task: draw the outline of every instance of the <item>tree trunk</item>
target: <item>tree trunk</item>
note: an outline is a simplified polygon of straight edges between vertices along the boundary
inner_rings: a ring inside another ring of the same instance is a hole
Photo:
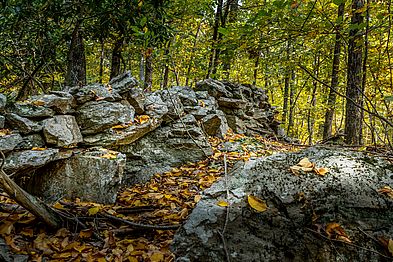
[[[82,31],[80,27],[80,21],[78,21],[75,26],[74,30],[72,34],[71,44],[69,49],[68,58],[68,63],[65,83],[67,86],[86,85],[86,63]]]
[[[197,30],[194,37],[193,47],[190,56],[190,60],[188,66],[186,75],[186,79],[185,86],[188,86],[189,84],[190,75],[193,64],[194,55],[196,48],[196,46],[198,38],[201,28],[202,22],[203,21],[201,18],[201,20],[198,24]]]
[[[143,87],[145,84],[144,85],[145,81],[145,56],[143,52],[141,52],[141,58],[139,68],[139,75],[140,81]]]
[[[148,48],[145,53],[145,75],[144,80],[145,78],[144,87],[147,91],[151,91],[152,89],[152,82],[153,70],[152,66],[153,60],[153,50],[152,48]]]
[[[254,68],[253,79],[253,85],[255,86],[257,82],[258,69],[259,65],[260,55],[259,53],[255,60]]]
[[[289,89],[290,91],[290,79],[291,75],[290,74],[291,72],[289,68],[287,67],[285,71],[284,87],[283,102],[283,107],[282,124],[284,125],[284,129],[287,121],[288,111]],[[287,45],[287,62],[289,62],[291,55],[291,45],[290,40],[288,40]]]
[[[337,25],[336,31],[334,51],[333,58],[332,69],[331,84],[331,88],[329,94],[327,108],[325,115],[325,118],[323,134],[323,140],[327,139],[332,136],[332,127],[333,119],[335,111],[336,98],[336,94],[335,92],[338,86],[339,80],[339,67],[340,63],[341,41],[341,37],[340,35],[342,26],[341,23]],[[338,7],[338,12],[337,16],[338,20],[343,21],[344,10],[345,4],[341,3]]]
[[[294,125],[294,112],[296,103],[295,100],[295,73],[294,69],[291,69],[291,80],[292,84],[289,85],[289,111],[288,122],[287,133],[289,136],[293,135],[292,130],[292,129]]]
[[[216,70],[215,68],[216,62],[214,61],[217,55],[218,49],[217,47],[218,43],[218,30],[220,26],[220,19],[222,15],[223,1],[224,0],[217,0],[217,7],[214,20],[213,31],[211,53],[209,61],[208,72],[206,78],[210,78],[211,74],[213,74]]]
[[[361,141],[361,132],[362,118],[361,109],[358,107],[362,105],[361,83],[362,85],[362,55],[364,44],[363,37],[358,27],[355,28],[351,29],[349,34],[348,49],[347,89],[346,90],[345,135],[346,143],[352,145],[359,145]],[[363,18],[362,9],[364,5],[363,0],[352,0],[352,12],[351,25],[358,26],[363,22]]]
[[[103,67],[105,50],[104,49],[104,39],[102,38],[100,39],[101,51],[100,57],[99,72],[99,83],[101,83],[102,85],[103,79]]]
[[[121,68],[122,54],[122,50],[124,39],[125,38],[121,37],[115,42],[112,52],[111,71],[110,75],[110,79],[112,79],[120,74],[121,74]]]
[[[316,96],[318,85],[318,83],[315,79],[313,82],[313,86],[308,112],[308,117],[307,121],[309,137],[308,135],[308,144],[311,145],[313,144],[314,129],[315,121],[315,116]],[[316,56],[314,64],[314,74],[317,79],[319,76],[319,71],[320,61],[319,52]]]

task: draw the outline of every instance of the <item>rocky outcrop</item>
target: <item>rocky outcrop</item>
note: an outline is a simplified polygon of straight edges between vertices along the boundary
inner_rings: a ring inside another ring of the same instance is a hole
[[[177,257],[177,261],[227,261],[225,250],[220,233],[227,222],[225,234],[226,249],[232,261],[389,261],[381,255],[385,253],[384,248],[374,239],[393,239],[393,199],[377,191],[384,187],[393,185],[393,165],[381,159],[370,157],[365,154],[334,148],[321,148],[317,147],[305,150],[299,153],[279,154],[238,164],[228,176],[228,189],[224,179],[216,183],[204,192],[202,199],[197,205],[186,222],[175,235],[172,247]],[[306,157],[318,167],[328,168],[329,172],[322,177],[314,172],[301,172],[297,175],[290,172],[290,168]],[[229,192],[229,211],[227,216],[226,207],[218,206],[217,201],[226,198],[227,188]],[[261,200],[259,207],[249,200],[250,197]],[[359,247],[354,251],[350,245]],[[250,204],[254,205],[257,209],[252,208]]]
[[[54,202],[62,198],[73,199],[78,197],[85,201],[92,201],[102,203],[114,203],[116,199],[117,193],[121,185],[125,163],[125,156],[121,153],[109,150],[100,149],[95,149],[78,153],[70,158],[55,162],[42,168],[37,170],[35,174],[28,184],[27,189],[34,194],[40,196],[49,202]]]
[[[107,178],[99,170],[106,170],[106,162],[99,160],[91,162],[77,158],[93,147],[112,149],[127,156],[124,168],[117,168],[118,175],[125,184],[145,181],[158,172],[163,172],[187,162],[200,160],[211,154],[212,150],[208,142],[208,136],[224,137],[232,123],[231,117],[245,125],[253,126],[258,119],[267,127],[266,132],[270,134],[273,111],[269,105],[265,105],[266,115],[265,119],[257,114],[244,118],[241,114],[248,115],[255,108],[261,111],[260,105],[267,101],[263,92],[253,87],[238,86],[209,79],[199,84],[197,92],[190,88],[177,86],[169,89],[147,93],[138,87],[138,82],[127,72],[115,78],[107,85],[97,84],[82,86],[68,87],[61,91],[54,91],[49,94],[33,96],[22,102],[18,102],[6,106],[6,96],[0,95],[0,128],[6,127],[5,131],[0,131],[0,149],[6,153],[6,171],[14,174],[15,179],[22,175],[24,182],[31,184],[28,180],[44,182],[36,177],[44,176],[36,170],[45,170],[51,176],[45,176],[45,186],[35,182],[28,188],[39,188],[44,196],[62,196],[66,192],[75,192],[66,196],[77,196],[94,201],[114,201],[112,185],[105,182],[100,189],[100,194],[87,193],[82,190],[73,191],[75,178],[80,185],[94,183],[82,179],[93,179],[85,174],[84,164],[93,166],[92,174],[98,174],[96,179],[108,181],[116,176],[109,171]],[[57,186],[61,181],[56,169],[61,169],[67,177],[64,188]],[[97,197],[103,192],[108,192],[108,198],[92,199],[93,195]],[[94,157],[89,153],[89,159]]]
[[[229,127],[236,133],[251,135],[261,135],[274,137],[278,135],[279,126],[280,122],[275,119],[277,112],[274,107],[269,104],[267,95],[265,94],[264,90],[251,85],[244,85],[227,82],[222,82],[211,79],[207,79],[197,83],[196,90],[203,91],[207,91],[210,96],[214,97],[217,101],[219,106],[218,109],[224,112]]]

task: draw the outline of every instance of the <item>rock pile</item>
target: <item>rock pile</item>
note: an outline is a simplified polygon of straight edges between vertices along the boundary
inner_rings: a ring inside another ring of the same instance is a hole
[[[246,125],[252,133],[273,134],[277,123],[274,119],[274,111],[267,102],[264,92],[254,87],[249,87],[211,80],[200,82],[196,90],[186,87],[178,87],[147,93],[138,87],[138,82],[128,72],[112,80],[108,85],[96,84],[68,88],[64,90],[31,97],[25,101],[7,104],[6,97],[0,93],[0,150],[6,153],[5,171],[10,174],[14,172],[14,178],[27,187],[28,190],[51,201],[63,198],[80,197],[85,200],[91,200],[109,203],[115,200],[116,192],[120,185],[147,181],[154,173],[166,171],[173,167],[189,161],[197,161],[213,153],[206,135],[223,137],[230,126],[237,132],[247,132]]]

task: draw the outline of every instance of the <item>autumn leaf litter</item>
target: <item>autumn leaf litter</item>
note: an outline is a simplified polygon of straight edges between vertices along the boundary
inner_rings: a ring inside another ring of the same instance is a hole
[[[0,200],[2,204],[0,211],[0,233],[13,253],[29,255],[29,261],[41,261],[45,258],[52,261],[174,261],[174,255],[168,250],[176,230],[154,230],[129,226],[112,220],[104,219],[105,215],[112,216],[137,223],[155,225],[179,225],[185,221],[198,201],[202,199],[202,191],[210,186],[224,175],[224,169],[223,160],[224,152],[220,150],[223,144],[235,144],[238,148],[225,153],[229,168],[237,161],[247,161],[252,158],[270,155],[274,152],[284,152],[295,151],[296,147],[268,140],[259,136],[251,137],[230,133],[224,139],[210,138],[210,142],[215,153],[207,159],[196,163],[190,163],[161,174],[157,174],[147,183],[125,188],[119,193],[116,204],[112,205],[102,205],[95,203],[81,201],[77,199],[73,201],[62,200],[52,205],[56,210],[66,213],[83,222],[88,228],[76,228],[72,232],[65,228],[52,232],[30,214],[18,206],[4,194],[0,194]],[[295,175],[311,172],[324,177],[328,172],[326,168],[318,167],[307,159],[302,159],[298,164],[288,168]],[[336,223],[327,226],[325,230],[328,236],[350,243],[350,239],[341,225]],[[249,194],[246,200],[248,204],[255,212],[264,212],[268,207],[264,200]],[[381,188],[380,193],[392,197],[392,188]],[[220,198],[216,205],[226,208],[230,204]],[[393,248],[393,241],[386,238],[386,246],[390,252]],[[109,151],[106,157],[111,158],[113,153]]]

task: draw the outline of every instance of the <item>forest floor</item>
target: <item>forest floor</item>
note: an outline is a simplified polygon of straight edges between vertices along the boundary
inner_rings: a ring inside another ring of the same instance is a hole
[[[0,234],[13,253],[27,255],[31,261],[174,261],[174,257],[169,248],[176,230],[174,229],[185,221],[196,204],[201,198],[201,192],[207,188],[224,175],[224,154],[229,169],[236,161],[246,161],[253,158],[270,155],[276,152],[290,152],[298,150],[301,146],[288,145],[258,137],[248,137],[237,134],[229,134],[223,139],[211,138],[210,141],[215,153],[207,159],[196,163],[190,163],[162,174],[156,174],[149,182],[125,188],[120,192],[115,205],[104,205],[88,202],[63,200],[53,205],[54,209],[66,216],[72,221],[78,221],[80,226],[72,228],[64,228],[54,231],[47,229],[44,224],[36,220],[33,215],[17,205],[5,194],[0,194]],[[238,144],[240,150],[229,152],[219,151],[226,144]],[[126,221],[132,221],[131,225]]]

